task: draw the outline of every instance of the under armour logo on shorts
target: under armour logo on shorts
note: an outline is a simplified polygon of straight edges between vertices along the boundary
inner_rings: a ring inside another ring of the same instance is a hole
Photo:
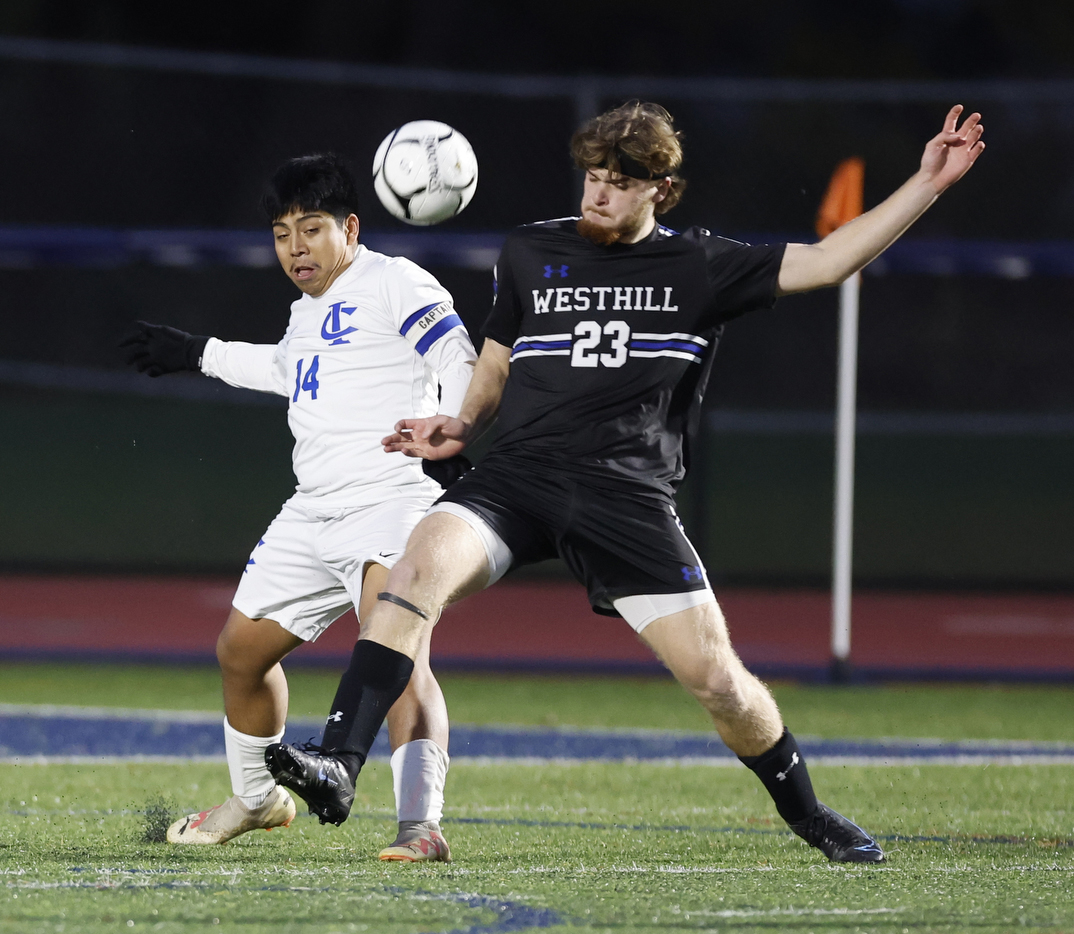
[[[337,723],[342,721],[343,717],[342,711],[335,711],[327,718],[326,723],[333,722]]]
[[[703,573],[700,566],[683,566],[681,569],[684,581],[689,582],[701,582],[703,579]]]

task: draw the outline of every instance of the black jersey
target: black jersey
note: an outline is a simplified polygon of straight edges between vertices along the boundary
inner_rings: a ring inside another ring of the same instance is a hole
[[[575,217],[518,227],[508,235],[496,267],[497,293],[483,332],[488,337],[512,349],[510,371],[499,410],[497,437],[488,456],[522,456],[529,462],[601,483],[656,486],[671,493],[684,476],[687,465],[687,440],[698,424],[701,402],[723,324],[732,318],[774,304],[778,273],[785,245],[753,246],[718,237],[699,227],[680,234],[658,225],[647,240],[631,245],[598,246],[578,234]]]

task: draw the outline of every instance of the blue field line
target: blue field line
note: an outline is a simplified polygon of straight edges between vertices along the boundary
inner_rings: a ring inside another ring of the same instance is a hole
[[[438,934],[509,934],[520,931],[558,926],[568,922],[556,912],[549,909],[535,908],[516,902],[479,894],[461,892],[437,893],[421,889],[410,890],[395,886],[379,889],[385,893],[403,899],[417,897],[460,905],[476,910],[482,910],[493,913],[495,921],[442,931]],[[75,889],[108,890],[126,889],[141,892],[160,890],[183,890],[198,889],[217,891],[221,888],[244,892],[311,892],[308,886],[269,885],[236,887],[215,882],[187,881],[164,881],[153,884],[132,881],[122,877],[166,874],[185,875],[182,870],[168,869],[125,869],[114,872],[102,872],[99,868],[74,866],[68,869],[69,874],[94,873],[99,876],[97,880],[54,883],[47,884],[50,889],[67,888]],[[339,891],[339,887],[324,886],[311,890],[324,893]],[[32,881],[27,884],[14,883],[14,888],[37,888],[40,884]],[[119,875],[123,881],[113,882],[112,876]],[[102,884],[101,875],[109,881]]]
[[[0,758],[11,761],[87,758],[124,759],[218,759],[225,756],[221,715],[212,713],[16,705],[0,704]],[[451,752],[454,760],[555,761],[662,761],[736,765],[737,759],[714,734],[655,730],[612,730],[455,724],[451,731]],[[900,738],[892,739],[832,740],[802,736],[799,744],[813,762],[915,764],[1041,763],[1074,764],[1074,744],[1009,741],[951,741]],[[286,742],[318,741],[322,728],[320,721],[291,721],[284,738]],[[391,756],[386,731],[381,732],[371,751],[371,758],[386,759]]]
[[[483,895],[462,893],[442,894],[420,890],[412,891],[398,887],[391,887],[386,890],[405,899],[417,895],[433,899],[463,904],[471,908],[493,911],[498,919],[490,924],[479,924],[464,928],[451,929],[445,934],[505,934],[537,928],[547,928],[566,924],[566,919],[550,909],[537,909],[512,901],[506,901]]]

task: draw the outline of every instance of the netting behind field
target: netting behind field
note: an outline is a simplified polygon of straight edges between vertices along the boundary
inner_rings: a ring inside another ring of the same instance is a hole
[[[916,236],[1019,239],[1074,237],[1074,84],[1065,82],[979,83],[687,80],[643,78],[532,78],[444,73],[23,40],[0,39],[0,139],[6,167],[2,184],[5,222],[128,226],[247,227],[262,223],[255,209],[262,180],[282,159],[301,152],[337,149],[365,170],[381,137],[406,120],[436,117],[464,131],[481,159],[482,182],[473,204],[453,226],[463,229],[504,229],[520,222],[572,211],[576,190],[566,144],[577,120],[634,96],[659,100],[672,110],[686,136],[690,195],[676,214],[675,224],[701,223],[726,232],[807,232],[834,162],[852,152],[867,160],[867,204],[879,200],[914,171],[924,141],[937,132],[947,108],[957,101],[985,113],[990,151],[968,180],[915,230]],[[367,185],[368,223],[378,228],[391,223]]]
[[[977,166],[866,277],[863,294],[859,391],[862,419],[858,567],[864,579],[884,582],[1074,584],[1074,369],[1068,365],[1074,350],[1074,85],[1063,83],[928,84],[519,77],[444,73],[0,39],[0,292],[5,296],[4,347],[0,352],[0,428],[17,442],[0,451],[0,482],[23,495],[0,502],[0,562],[11,565],[230,568],[287,492],[286,431],[250,450],[279,416],[220,389],[177,379],[153,384],[124,372],[115,344],[130,320],[144,318],[230,339],[277,341],[293,292],[276,268],[257,203],[263,181],[281,160],[299,153],[332,149],[352,160],[363,184],[363,231],[371,247],[412,256],[433,270],[451,290],[471,331],[477,332],[491,296],[489,269],[503,231],[520,223],[574,212],[579,180],[568,160],[567,141],[579,119],[632,96],[660,100],[686,133],[687,198],[665,221],[749,239],[811,238],[813,216],[835,162],[853,153],[866,160],[866,205],[873,205],[908,177],[953,101],[984,112],[988,150]],[[716,577],[746,581],[823,581],[829,560],[831,412],[835,379],[835,295],[818,293],[781,301],[774,312],[745,318],[728,329],[710,390],[705,455],[683,499],[685,517]],[[416,231],[392,219],[377,202],[367,170],[377,144],[393,127],[421,117],[446,121],[471,139],[482,173],[475,200],[460,217],[434,230]],[[165,530],[151,556],[124,531],[136,523]]]

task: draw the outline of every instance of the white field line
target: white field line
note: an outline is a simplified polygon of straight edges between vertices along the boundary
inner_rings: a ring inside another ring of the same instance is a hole
[[[85,868],[76,874],[81,877],[114,879],[191,877],[195,878],[226,879],[236,883],[242,880],[252,884],[282,879],[305,880],[323,880],[327,873],[338,879],[364,879],[378,874],[377,866],[352,869],[321,865],[307,869],[286,869],[282,867],[253,871],[243,868],[206,869],[197,867],[156,869],[146,868],[134,870],[109,867]],[[611,865],[597,867],[575,866],[540,866],[509,869],[458,867],[452,869],[451,876],[552,875],[587,875],[602,876],[610,874],[698,875],[801,874],[801,867],[777,866],[673,866],[644,867],[635,865]],[[866,867],[829,865],[816,867],[825,872],[840,873],[855,877],[862,872],[896,874],[915,873],[919,870],[880,865],[870,865]],[[991,866],[989,871],[995,873],[1074,873],[1074,866],[1045,865]],[[979,866],[935,867],[929,872],[950,875],[977,875],[981,871]],[[6,884],[18,884],[12,877],[31,877],[37,873],[34,869],[0,870],[0,876],[10,877]]]
[[[966,754],[950,756],[884,756],[878,757],[856,756],[819,756],[809,757],[809,764],[835,766],[908,766],[931,765],[962,766],[1003,765],[1020,766],[1025,765],[1074,764],[1074,753],[1061,755],[1032,755],[1016,754]]]
[[[124,719],[147,720],[183,723],[201,723],[222,724],[224,717],[223,712],[102,707],[14,704],[0,703],[0,716],[65,717],[76,719]]]
[[[83,755],[55,756],[35,755],[33,756],[0,756],[0,764],[31,766],[64,765],[95,765],[108,766],[132,764],[156,764],[179,765],[198,763],[226,763],[225,755],[213,756],[162,756],[142,755],[120,756],[101,756]]]
[[[320,881],[330,874],[336,879],[365,879],[379,874],[377,867],[342,868],[337,866],[319,865],[301,869],[278,866],[271,868],[252,870],[244,867],[210,868],[201,867],[132,869],[104,866],[68,871],[67,876],[116,880],[184,877],[228,880],[235,884],[244,881],[251,884],[282,880],[298,882],[306,879]],[[451,876],[554,875],[588,875],[597,876],[630,874],[663,875],[731,875],[768,874],[801,875],[801,867],[779,866],[684,866],[680,865],[646,866],[613,864],[600,866],[539,866],[505,869],[498,867],[457,867],[452,869]],[[861,872],[895,874],[917,873],[916,869],[882,865],[832,865],[814,867],[820,871],[843,874],[855,879]],[[989,871],[995,873],[1074,873],[1074,866],[1038,865],[991,866]],[[0,869],[0,877],[8,877],[3,884],[9,886],[18,885],[20,876],[35,882],[36,869]],[[980,866],[933,866],[929,872],[948,875],[979,875]],[[343,850],[342,845],[326,849]]]
[[[452,875],[545,875],[568,874],[575,876],[582,874],[598,876],[608,874],[705,875],[730,875],[763,873],[800,874],[802,869],[794,867],[768,866],[738,867],[718,866],[668,866],[648,867],[633,865],[611,865],[596,867],[577,866],[567,867],[529,867],[506,870],[457,867],[452,870]],[[880,864],[854,864],[842,865],[830,864],[813,867],[817,871],[846,874],[853,878],[863,872],[894,874],[917,873],[916,869]],[[1074,866],[1046,865],[1030,866],[990,866],[989,872],[1051,872],[1074,873]],[[934,866],[928,871],[952,875],[981,873],[979,866],[944,867]]]
[[[682,911],[683,919],[708,917],[715,918],[751,918],[774,917],[794,917],[867,916],[903,913],[905,909],[895,908],[853,909],[847,908],[837,908],[833,909],[798,909],[740,910],[730,909],[720,910]]]
[[[715,910],[683,911],[674,915],[687,920],[695,918],[830,917],[846,917],[888,915],[902,913],[907,909],[885,908],[861,909],[844,908],[824,909],[790,909],[763,910]],[[161,884],[152,878],[126,878],[121,880],[101,879],[94,881],[32,882],[8,882],[4,887],[10,890],[35,891],[50,891],[66,889],[110,890],[121,889],[151,889]],[[483,897],[466,893],[420,896],[411,892],[407,897],[412,901],[457,901]],[[274,891],[293,892],[313,892],[330,891],[332,887],[292,886],[274,886]],[[209,886],[215,883],[180,880],[168,881],[169,888],[196,888]],[[361,901],[387,902],[393,900],[380,893],[365,892]]]
[[[808,756],[809,766],[864,766],[875,767],[936,765],[957,766],[1006,765],[1018,766],[1058,764],[1074,766],[1074,753],[1067,755],[982,754],[949,756],[890,756],[880,757],[856,756]],[[692,766],[719,767],[745,767],[738,759],[729,757],[635,758],[610,759],[606,758],[591,759],[527,757],[470,757],[452,756],[452,765],[494,766],[513,765],[538,766],[573,766],[612,763],[623,765]]]

